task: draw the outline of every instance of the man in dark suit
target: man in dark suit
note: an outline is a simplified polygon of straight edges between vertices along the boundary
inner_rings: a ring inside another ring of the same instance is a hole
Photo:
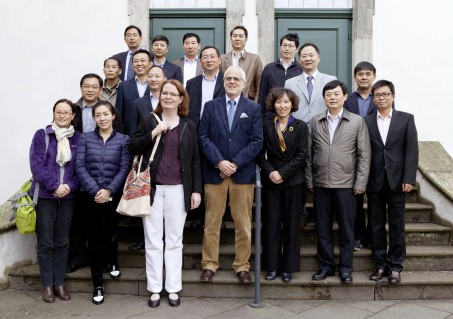
[[[185,88],[187,84],[187,81],[203,73],[202,67],[198,58],[198,54],[201,47],[200,43],[201,41],[200,36],[195,33],[186,33],[183,37],[183,44],[184,56],[180,59],[172,62],[177,65],[182,69],[184,84],[183,82]]]
[[[134,101],[134,106],[136,115],[132,121],[136,122],[131,125],[137,128],[140,121],[141,117],[146,114],[152,112],[156,107],[159,102],[160,94],[161,89],[163,82],[167,80],[166,74],[162,68],[158,66],[152,66],[149,70],[147,74],[148,79],[147,80],[150,93]]]
[[[152,66],[151,57],[148,51],[140,49],[133,54],[133,65],[135,73],[135,77],[120,83],[117,93],[116,108],[122,119],[125,134],[132,137],[137,127],[134,123],[133,118],[136,115],[134,107],[134,100],[138,99],[149,94],[149,89],[147,81],[147,73],[151,66]]]
[[[189,107],[189,117],[198,127],[203,111],[205,103],[215,98],[221,97],[225,96],[225,90],[223,85],[224,79],[223,74],[220,70],[220,53],[217,48],[210,46],[206,46],[201,50],[200,59],[203,70],[203,74],[195,77],[187,82],[186,90],[190,98]],[[203,203],[197,209],[192,212],[193,219],[190,225],[191,228],[196,229],[203,227],[204,221],[205,207]],[[201,155],[202,163],[205,158]]]
[[[251,252],[251,227],[253,196],[255,177],[255,159],[262,147],[263,141],[263,133],[260,106],[241,95],[246,79],[244,71],[239,67],[234,66],[227,69],[224,76],[225,97],[220,97],[206,103],[199,126],[199,139],[202,151],[206,159],[203,166],[204,194],[206,209],[206,216],[202,252],[202,263],[203,271],[199,279],[204,282],[210,282],[219,266],[219,251],[220,229],[228,194],[230,199],[231,214],[235,224],[235,259],[233,263],[233,268],[242,284],[251,282],[249,271],[250,265],[249,260]]]
[[[362,117],[365,117],[370,114],[376,112],[376,110],[371,92],[372,86],[376,78],[376,70],[373,64],[366,61],[362,61],[355,66],[354,71],[354,79],[357,86],[357,90],[349,94],[344,106],[345,109]],[[363,207],[364,201],[364,194],[356,195],[356,218],[354,228],[354,250],[359,251],[364,246],[368,246],[371,241],[371,233],[370,224],[366,225],[365,212]]]
[[[367,116],[365,120],[369,131],[372,154],[370,173],[367,189],[368,206],[371,223],[372,255],[375,265],[375,269],[369,279],[377,281],[388,273],[388,280],[390,284],[398,284],[401,280],[400,274],[403,269],[402,264],[406,255],[406,247],[404,233],[404,218],[406,194],[411,191],[416,182],[416,174],[418,163],[418,139],[413,115],[405,112],[397,111],[392,108],[395,97],[395,89],[392,82],[385,80],[380,80],[373,85],[372,93],[377,112]],[[386,225],[387,218],[389,225],[389,246],[387,252]]]
[[[182,83],[183,83],[183,76],[182,71],[180,67],[166,60],[166,55],[169,49],[169,41],[167,37],[163,35],[158,35],[152,38],[152,45],[151,49],[154,55],[153,65],[162,67],[165,72],[167,79],[175,79]]]
[[[220,72],[220,54],[217,48],[211,46],[207,46],[202,49],[200,56],[203,74],[197,76],[187,82],[186,90],[190,98],[189,111],[189,118],[197,124],[199,123],[202,115],[205,103],[215,98],[220,97],[225,95],[224,82],[224,77],[222,72]]]
[[[119,59],[123,68],[120,77],[121,81],[129,80],[134,77],[134,70],[132,64],[132,54],[139,49],[141,44],[142,38],[142,31],[137,26],[131,25],[125,28],[124,35],[124,41],[128,47],[127,51],[116,54],[112,57]]]
[[[312,276],[312,280],[323,280],[335,274],[334,245],[332,233],[333,215],[335,211],[339,232],[339,248],[340,254],[337,268],[342,284],[352,284],[354,227],[356,204],[354,196],[365,192],[368,179],[371,155],[370,144],[367,127],[363,118],[344,109],[343,105],[347,97],[347,85],[337,80],[326,83],[322,91],[327,111],[314,116],[309,123],[310,134],[309,141],[309,159],[306,172],[307,188],[313,189],[314,193],[313,199],[317,237],[317,252],[320,263],[318,271]]]

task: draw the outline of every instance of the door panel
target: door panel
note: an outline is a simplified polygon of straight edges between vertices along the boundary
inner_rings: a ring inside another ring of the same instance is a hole
[[[157,17],[152,19],[151,24],[151,30],[150,34],[151,39],[156,35],[162,34],[168,37],[170,42],[169,52],[167,55],[167,60],[172,61],[179,59],[184,55],[182,39],[184,34],[190,32],[198,34],[201,39],[201,48],[207,45],[212,45],[219,49],[220,53],[224,53],[225,39],[225,18],[185,18]]]
[[[351,43],[349,37],[351,26],[351,19],[304,18],[300,19],[288,18],[277,18],[276,24],[277,28],[276,37],[276,53],[278,56],[279,50],[279,39],[288,32],[298,32],[301,46],[307,42],[313,42],[320,48],[321,59],[318,68],[320,72],[337,76],[338,79],[345,83],[351,88]]]

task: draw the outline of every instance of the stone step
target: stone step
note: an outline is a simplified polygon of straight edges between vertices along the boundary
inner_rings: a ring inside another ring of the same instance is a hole
[[[262,298],[270,299],[274,298],[300,300],[376,300],[399,299],[453,299],[453,271],[406,271],[402,273],[402,282],[397,285],[390,285],[385,278],[379,282],[369,281],[370,272],[353,272],[354,283],[349,285],[341,284],[338,276],[330,277],[323,281],[316,282],[311,280],[312,271],[304,271],[293,274],[293,280],[285,285],[279,278],[273,281],[264,281],[264,272],[261,273],[261,288]],[[235,273],[230,270],[218,270],[211,283],[201,283],[199,277],[201,272],[197,270],[183,270],[183,289],[180,294],[187,297],[254,298],[255,288],[253,283],[244,285],[239,283]],[[131,268],[123,267],[121,280],[112,280],[106,275],[104,284],[106,293],[126,294],[146,296],[150,294],[146,288],[146,274],[144,268]],[[40,284],[38,265],[30,265],[9,272],[11,289],[32,290],[40,290]],[[89,268],[85,267],[74,273],[68,274],[65,283],[67,289],[71,292],[82,292],[91,293],[93,289]],[[252,271],[252,279],[254,275]]]
[[[407,245],[426,246],[432,246],[449,245],[451,242],[451,228],[428,222],[429,223],[406,223],[405,229],[406,243]],[[315,224],[313,222],[309,222],[301,232],[301,245],[316,245],[317,240]],[[189,244],[195,244],[202,243],[203,233],[203,229],[193,230],[187,227],[186,226],[184,234],[184,243]],[[227,222],[226,224],[227,228],[221,232],[220,243],[222,245],[234,244],[234,222]],[[333,231],[334,240],[338,243],[338,225],[334,222]]]
[[[414,203],[418,201],[418,185],[415,185],[411,191],[412,192],[406,193],[406,203]],[[307,203],[312,203],[313,201],[313,193],[309,191],[307,191]],[[367,199],[365,195],[364,201],[366,202]]]
[[[428,271],[453,270],[453,246],[407,246],[407,255],[404,264],[404,269],[408,271],[419,271],[423,270]],[[119,246],[119,264],[123,267],[143,267],[145,264],[145,255],[144,251],[134,252],[129,251],[128,246],[133,243],[125,243],[121,242]],[[201,264],[201,244],[186,244],[184,247],[183,269],[202,269]],[[300,255],[301,271],[314,271],[318,269],[319,264],[315,245],[309,246],[301,246]],[[371,250],[368,248],[364,248],[354,252],[354,262],[353,266],[355,271],[369,271],[373,269],[374,265],[371,258]],[[219,252],[219,269],[231,270],[235,254],[234,249],[234,245],[221,245]],[[252,255],[250,260],[251,268],[254,268],[255,247],[253,245],[252,250]],[[337,246],[334,251],[336,258],[338,258],[339,252]]]
[[[419,203],[406,203],[405,210],[405,223],[426,223],[431,221],[431,214],[433,207],[432,205],[423,204]],[[305,206],[309,212],[309,220],[313,220],[313,204],[308,202]],[[368,208],[367,203],[364,203],[364,211],[367,212]]]

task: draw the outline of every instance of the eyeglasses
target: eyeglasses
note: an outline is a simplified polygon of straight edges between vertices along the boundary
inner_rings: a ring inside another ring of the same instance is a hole
[[[286,48],[290,49],[295,48],[295,45],[287,44],[282,44],[281,47],[286,49]]]
[[[205,55],[201,57],[201,60],[206,61],[210,59],[211,60],[213,60],[219,57],[216,55]]]
[[[64,111],[55,111],[55,115],[59,116],[59,117],[63,115],[65,117],[67,117],[73,114],[72,112]]]
[[[82,89],[86,91],[88,91],[90,89],[96,90],[100,88],[100,86],[98,85],[92,85],[84,84],[83,86],[82,84]]]
[[[380,99],[382,96],[385,100],[386,99],[391,96],[391,93],[390,92],[387,92],[383,93],[377,93],[373,95],[375,97],[373,98]]]
[[[173,98],[180,97],[181,95],[176,93],[170,92],[161,92],[161,97],[165,97],[169,96]]]
[[[227,82],[233,81],[235,82],[239,82],[244,80],[238,77],[226,77],[225,80]]]

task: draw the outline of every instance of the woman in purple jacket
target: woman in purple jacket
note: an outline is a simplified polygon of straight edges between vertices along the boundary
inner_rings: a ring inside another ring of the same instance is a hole
[[[30,194],[33,196],[36,184],[39,183],[39,194],[36,212],[37,251],[42,287],[42,298],[44,302],[51,303],[55,301],[54,291],[60,299],[66,301],[71,298],[64,286],[65,272],[68,255],[69,231],[74,205],[74,193],[78,187],[75,171],[75,163],[76,151],[80,133],[75,131],[71,124],[77,110],[71,101],[64,99],[60,99],[53,105],[53,122],[44,129],[37,130],[32,141],[29,154],[31,171],[33,175],[33,183]]]
[[[88,247],[90,259],[91,272],[94,288],[92,302],[97,305],[102,304],[104,300],[103,273],[104,261],[108,263],[111,278],[118,279],[121,275],[118,265],[118,247],[116,209],[123,190],[123,186],[129,170],[130,157],[128,149],[129,137],[116,131],[112,125],[115,118],[115,109],[109,101],[100,101],[92,107],[93,116],[97,126],[95,131],[83,133],[80,138],[77,151],[76,168],[77,177],[80,185],[81,199],[87,203],[88,214],[90,218],[87,222],[88,234]]]

